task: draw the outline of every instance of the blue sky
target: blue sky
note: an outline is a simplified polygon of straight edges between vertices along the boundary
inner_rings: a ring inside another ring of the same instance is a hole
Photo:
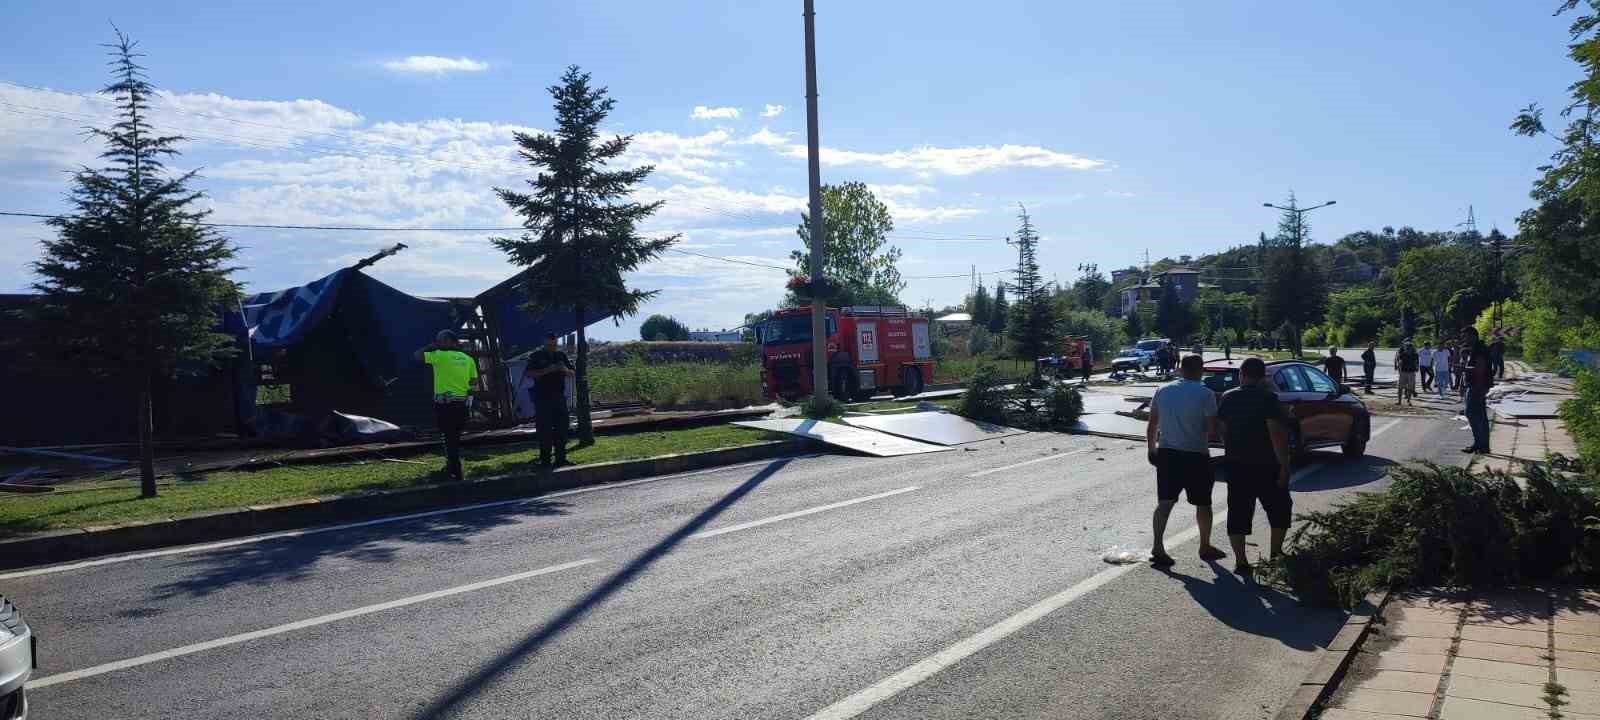
[[[1387,225],[1446,230],[1474,204],[1480,224],[1510,230],[1550,144],[1514,137],[1505,129],[1515,111],[1532,100],[1559,108],[1576,69],[1564,56],[1567,19],[1550,17],[1558,2],[1342,2],[1306,7],[1264,2],[818,2],[818,43],[824,182],[863,180],[875,186],[895,211],[908,303],[955,303],[967,290],[967,270],[1001,271],[1015,262],[1003,240],[1023,202],[1044,237],[1039,256],[1046,276],[1069,282],[1081,262],[1119,268],[1152,257],[1198,254],[1253,240],[1277,219],[1260,203],[1281,200],[1292,187],[1305,202],[1339,201],[1311,216],[1316,240]],[[111,19],[141,43],[152,78],[165,91],[156,122],[194,137],[181,164],[198,167],[218,222],[382,225],[416,227],[504,225],[512,221],[489,190],[528,175],[511,155],[510,132],[550,125],[549,86],[569,63],[584,66],[618,100],[608,130],[638,135],[631,161],[659,166],[642,197],[669,203],[650,230],[683,232],[688,251],[785,266],[806,191],[801,2],[397,3],[340,8],[298,0],[159,4],[130,11],[124,3],[26,1],[0,10],[10,30],[0,61],[0,210],[62,211],[65,170],[94,158],[77,129],[106,115],[105,103],[80,96],[103,86]],[[301,284],[398,240],[413,247],[373,268],[373,275],[416,294],[473,294],[513,271],[480,234],[419,233],[400,235],[239,230],[245,281],[256,290]],[[730,326],[781,297],[782,272],[678,254],[645,268],[633,282],[664,291],[644,311],[674,314],[696,328]],[[0,218],[0,289],[24,287],[44,228],[27,220]],[[595,327],[600,338],[633,337],[637,319]]]

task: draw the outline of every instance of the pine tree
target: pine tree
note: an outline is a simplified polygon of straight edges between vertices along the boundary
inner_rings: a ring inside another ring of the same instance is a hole
[[[1059,319],[1056,305],[1051,296],[1051,287],[1042,282],[1036,257],[1037,233],[1028,214],[1023,208],[1019,213],[1019,226],[1014,243],[1018,250],[1018,264],[1015,279],[1016,300],[1009,312],[1007,333],[1021,358],[1030,362],[1047,353],[1053,348],[1059,336]]]
[[[233,337],[216,332],[220,310],[238,297],[240,287],[229,279],[236,250],[226,238],[200,223],[209,212],[195,206],[203,194],[187,187],[196,172],[174,174],[165,167],[166,159],[177,156],[182,136],[157,135],[149,123],[149,102],[154,90],[138,60],[137,44],[117,30],[115,43],[109,44],[114,82],[101,91],[114,97],[118,119],[108,128],[90,128],[89,135],[104,142],[107,167],[75,172],[68,198],[76,213],[48,221],[57,237],[43,241],[41,258],[33,264],[42,301],[35,317],[47,336],[48,350],[61,354],[63,359],[120,379],[136,388],[141,496],[156,497],[153,450],[152,382],[186,362],[211,363],[234,353]]]
[[[968,309],[972,319],[973,327],[988,327],[992,308],[989,294],[987,288],[980,282],[975,293],[971,298]]]
[[[991,332],[997,335],[1001,335],[1005,329],[1010,310],[1010,305],[1006,297],[1006,286],[1004,282],[997,282],[993,302],[991,306],[988,322],[988,326]]]
[[[1308,323],[1315,321],[1325,302],[1327,291],[1327,277],[1304,250],[1305,239],[1309,236],[1309,227],[1304,222],[1302,213],[1285,210],[1280,219],[1277,237],[1269,241],[1265,249],[1267,259],[1262,293],[1259,297],[1261,319],[1265,327],[1289,326],[1288,342],[1298,357],[1301,351],[1301,332]],[[1291,192],[1287,204],[1290,209],[1298,208],[1295,196]]]
[[[619,318],[633,315],[655,292],[627,288],[624,276],[667,250],[679,237],[641,238],[636,225],[661,208],[663,201],[640,204],[625,200],[653,170],[653,165],[612,171],[605,167],[628,150],[631,135],[599,140],[598,128],[615,105],[605,88],[591,88],[590,75],[574,65],[569,67],[558,84],[549,88],[556,114],[556,130],[551,133],[513,133],[522,155],[538,171],[529,194],[496,187],[495,193],[522,218],[527,232],[517,238],[493,238],[492,243],[507,254],[514,265],[528,267],[529,312],[571,308],[577,318],[576,409],[580,444],[592,444],[586,329],[589,318]]]

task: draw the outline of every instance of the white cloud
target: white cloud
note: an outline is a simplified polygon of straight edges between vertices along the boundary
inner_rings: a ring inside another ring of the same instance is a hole
[[[490,66],[487,62],[480,61],[465,57],[453,58],[429,55],[414,55],[403,58],[384,62],[383,67],[392,72],[407,74],[424,74],[440,76],[452,73],[467,72],[480,72],[488,70]]]
[[[876,165],[890,169],[960,176],[1008,167],[1057,168],[1084,170],[1102,167],[1105,162],[1034,146],[1007,145],[946,148],[923,146],[910,150],[876,153],[822,148],[820,160],[830,165]],[[805,148],[790,147],[786,154],[797,157],[805,157]]]
[[[764,109],[761,115],[764,118],[770,118],[775,117],[781,114],[786,110],[786,106],[779,104],[765,104]]]
[[[1131,198],[1136,197],[1136,194],[1132,192],[1108,190],[1104,192],[1107,197],[1126,198]]]
[[[804,157],[804,147],[791,144],[790,138],[794,133],[776,133],[764,126],[761,130],[741,139],[733,141],[732,144],[745,144],[760,145],[780,149],[787,149],[798,146],[801,150],[801,156]]]
[[[710,107],[702,105],[698,105],[693,110],[690,117],[697,120],[730,119],[737,119],[741,113],[740,109],[736,107]]]

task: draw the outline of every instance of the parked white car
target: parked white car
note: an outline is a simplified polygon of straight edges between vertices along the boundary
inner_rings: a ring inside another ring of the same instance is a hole
[[[36,639],[16,607],[4,597],[0,595],[0,720],[24,720],[27,715],[28,706],[25,690],[25,684],[36,666],[35,647]]]

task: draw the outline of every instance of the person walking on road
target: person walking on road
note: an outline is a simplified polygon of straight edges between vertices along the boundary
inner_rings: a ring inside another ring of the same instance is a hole
[[[1426,392],[1434,381],[1434,344],[1430,342],[1422,342],[1422,349],[1416,352],[1416,365],[1418,365],[1418,377],[1422,382],[1422,392]],[[1437,352],[1445,352],[1442,346]]]
[[[1246,537],[1251,535],[1255,506],[1258,501],[1265,512],[1270,530],[1270,558],[1276,560],[1281,556],[1284,539],[1291,520],[1293,503],[1289,492],[1290,464],[1286,417],[1277,396],[1266,384],[1264,361],[1251,357],[1240,365],[1240,386],[1223,394],[1217,412],[1217,432],[1224,444],[1224,465],[1228,481],[1228,508],[1227,531],[1235,557],[1237,573],[1248,578],[1253,572],[1246,554]]]
[[[1432,372],[1435,378],[1434,386],[1440,401],[1446,401],[1449,388],[1448,378],[1450,373],[1451,359],[1452,355],[1447,347],[1441,346],[1434,354]]]
[[[1370,395],[1374,394],[1373,386],[1377,362],[1375,353],[1376,341],[1371,341],[1361,356],[1363,367],[1365,390],[1365,394]]]
[[[1491,354],[1488,346],[1479,339],[1476,329],[1469,326],[1463,333],[1463,385],[1466,397],[1465,413],[1473,434],[1473,445],[1467,448],[1463,448],[1463,452],[1479,454],[1490,453],[1490,429],[1487,413],[1487,393],[1494,383]]]
[[[543,348],[530,355],[524,376],[533,379],[536,427],[540,446],[540,465],[551,466],[554,451],[554,468],[570,465],[566,456],[566,434],[569,417],[566,395],[566,378],[575,374],[571,363],[565,354],[558,349],[556,336],[552,333],[546,335]]]
[[[468,396],[477,379],[477,367],[472,357],[461,351],[453,333],[447,330],[437,333],[435,342],[416,351],[413,357],[430,366],[432,372],[434,412],[437,426],[442,435],[446,461],[444,471],[453,481],[465,479],[460,454],[461,437],[468,415]]]
[[[1347,378],[1346,371],[1346,361],[1338,353],[1337,347],[1330,347],[1328,350],[1328,356],[1324,358],[1322,364],[1327,375],[1336,383],[1342,384],[1346,382]]]
[[[1208,562],[1226,558],[1226,553],[1211,544],[1212,518],[1211,500],[1214,477],[1210,462],[1208,440],[1215,427],[1217,408],[1215,394],[1201,382],[1204,363],[1200,355],[1190,355],[1182,359],[1180,379],[1159,388],[1151,400],[1146,434],[1148,460],[1156,468],[1158,502],[1153,515],[1153,534],[1152,565],[1163,569],[1171,567],[1176,561],[1167,553],[1164,543],[1165,530],[1172,510],[1181,493],[1195,509],[1200,539],[1199,558]]]
[[[1399,374],[1397,404],[1407,404],[1414,405],[1416,393],[1416,380],[1419,364],[1419,356],[1411,341],[1407,340],[1396,355],[1395,366]]]
[[[1503,379],[1505,370],[1505,358],[1507,347],[1504,337],[1499,333],[1503,332],[1497,328],[1494,341],[1488,345],[1492,364],[1492,373],[1496,379]]]
[[[1085,342],[1082,351],[1080,358],[1080,363],[1083,383],[1086,387],[1090,380],[1094,359],[1093,347],[1091,343]]]

